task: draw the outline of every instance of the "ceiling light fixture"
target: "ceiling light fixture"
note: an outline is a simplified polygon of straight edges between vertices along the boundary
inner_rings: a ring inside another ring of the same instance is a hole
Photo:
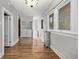
[[[36,6],[37,5],[39,0],[25,0],[26,5],[32,7]]]

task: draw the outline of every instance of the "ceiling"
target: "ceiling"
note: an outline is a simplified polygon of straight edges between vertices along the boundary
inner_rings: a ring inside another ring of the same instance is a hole
[[[36,16],[34,17],[42,15],[49,5],[52,1],[53,0],[39,0],[38,5],[32,8],[31,7],[27,7],[25,3],[25,0],[10,0],[10,1],[13,5],[18,11],[20,15],[25,16]]]

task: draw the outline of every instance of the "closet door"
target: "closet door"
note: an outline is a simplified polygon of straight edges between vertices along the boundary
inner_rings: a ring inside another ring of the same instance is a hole
[[[8,16],[4,16],[4,42],[5,46],[9,46],[9,17]]]

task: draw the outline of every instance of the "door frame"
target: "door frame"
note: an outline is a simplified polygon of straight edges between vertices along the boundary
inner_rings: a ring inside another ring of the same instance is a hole
[[[4,15],[5,11],[9,16],[10,14],[11,20],[11,41],[10,46],[14,46],[12,45],[13,41],[13,14],[3,7],[2,8],[2,45],[3,55],[4,53]]]

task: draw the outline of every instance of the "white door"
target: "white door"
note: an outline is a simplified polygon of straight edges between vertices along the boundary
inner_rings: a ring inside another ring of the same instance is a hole
[[[10,46],[9,41],[9,16],[4,16],[4,45],[6,46]]]

